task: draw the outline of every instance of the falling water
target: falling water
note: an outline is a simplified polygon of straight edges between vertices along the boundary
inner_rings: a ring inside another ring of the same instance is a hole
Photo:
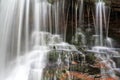
[[[102,1],[98,1],[96,4],[96,26],[95,24],[96,35],[99,35],[99,39],[98,40],[100,41],[97,41],[96,46],[103,46],[103,28],[107,26],[103,24],[106,24],[106,20],[104,19],[106,19],[105,12],[105,3]]]
[[[110,46],[109,46],[104,43],[104,39],[106,39],[106,42],[109,37],[108,32],[109,34],[109,28],[110,14],[110,7],[108,6],[106,6],[105,2],[102,0],[98,0],[96,3],[96,13],[94,18],[94,14],[93,16],[93,20],[95,28],[95,35],[93,37],[95,38],[94,41],[95,39],[94,43],[95,41],[95,46],[105,46],[112,47]],[[111,42],[110,44],[112,44]]]
[[[5,80],[41,80],[42,78],[42,73],[45,66],[47,60],[46,57],[47,53],[49,50],[46,45],[48,44],[47,39],[49,39],[51,34],[46,32],[47,31],[47,18],[46,18],[48,14],[47,13],[47,6],[49,5],[47,1],[46,0],[38,1],[40,0],[35,0],[33,4],[32,2],[32,6],[34,6],[32,12],[34,9],[34,15],[32,15],[34,19],[34,27],[33,25],[31,29],[30,20],[31,0],[19,0],[21,1],[15,0],[1,0],[1,8],[2,6],[0,13],[0,22],[1,26],[0,33],[1,38],[0,41],[0,50],[1,54],[0,61],[0,79]],[[23,22],[24,20],[25,22],[25,23]],[[43,8],[44,6],[44,10]],[[24,17],[25,15],[25,19]],[[43,31],[45,32],[42,32]]]
[[[52,4],[47,5],[49,6],[49,31],[51,34],[53,30],[52,29],[52,17],[50,16],[52,16],[51,12],[52,8]]]
[[[25,41],[26,45],[25,43],[26,48],[25,46],[26,52],[26,54],[29,50],[29,17],[30,13],[29,15],[30,9],[30,0],[26,0],[26,4],[27,2],[26,7],[26,25],[25,23],[26,29],[25,28],[26,32],[25,30],[26,34],[25,32],[26,37],[25,35],[26,39]]]
[[[76,1],[75,8],[75,30],[77,33],[78,23],[77,19],[78,20],[77,16],[78,18],[78,13],[77,15],[78,11],[78,3]]]
[[[114,77],[116,76],[114,70],[116,67],[116,66],[115,62],[110,58],[116,55],[115,51],[113,50],[111,50],[111,48],[108,48],[112,46],[111,41],[108,37],[109,19],[107,22],[106,9],[105,2],[102,0],[100,0],[96,2],[96,14],[94,15],[96,15],[95,19],[96,17],[95,22],[95,33],[94,38],[96,39],[95,42],[95,47],[92,48],[92,50],[97,52],[99,54],[96,54],[96,57],[100,60],[101,68],[101,75],[109,75],[110,77]],[[106,45],[104,43],[104,38],[105,38],[107,43],[110,43],[109,47],[105,47]],[[104,31],[105,28],[106,36],[102,36],[104,35],[103,31]],[[102,77],[106,77],[108,76],[104,76]],[[110,17],[109,15],[108,17]],[[113,51],[113,54],[112,52]],[[112,54],[114,55],[111,55]]]
[[[79,10],[79,26],[82,24],[83,20],[81,19],[83,19],[82,15],[83,17],[83,10],[84,2],[85,1],[81,0],[81,2]]]
[[[56,3],[54,7],[55,7],[54,11],[55,9],[55,34],[58,34],[59,30],[59,1],[56,1]]]
[[[109,46],[107,47],[113,48],[113,39],[108,37],[105,39],[106,46]]]
[[[5,72],[6,65],[9,65],[6,63],[9,63],[9,58],[11,61],[12,57],[9,57],[7,61],[7,56],[9,56],[13,55],[13,52],[16,52],[16,50],[12,50],[17,48],[15,48],[15,44],[13,43],[15,39],[15,35],[16,33],[17,35],[17,31],[15,31],[15,33],[13,36],[10,35],[14,33],[11,32],[17,29],[14,27],[15,23],[14,16],[17,14],[13,12],[17,11],[16,10],[17,2],[16,0],[1,0],[1,3],[0,4],[2,8],[1,7],[0,16],[0,22],[1,26],[0,33],[1,38],[0,41],[0,53],[1,51],[0,56],[1,54],[0,61],[0,78],[3,79]],[[12,49],[10,52],[9,53],[9,49]],[[12,36],[12,39],[11,38]],[[13,48],[10,48],[11,47]]]
[[[66,28],[62,27],[64,31],[61,30],[61,35],[62,33],[65,37],[66,35],[67,23],[68,17],[68,12],[67,15],[66,19],[64,9],[65,1],[63,0],[62,3],[62,7],[59,2],[60,1],[55,1],[55,3],[53,3],[53,5],[46,0],[33,0],[35,1],[29,0],[19,0],[21,1],[15,0],[1,0],[1,8],[2,6],[0,13],[0,22],[1,26],[0,33],[1,38],[0,41],[0,50],[1,54],[0,61],[0,79],[5,80],[42,80],[42,74],[47,62],[47,54],[50,50],[48,47],[49,44],[57,44],[55,43],[63,44],[60,42],[63,42],[62,38],[59,37],[62,37],[58,35],[60,32],[60,23],[59,25],[60,19],[65,27]],[[60,12],[62,13],[62,17],[64,16],[64,18],[62,18],[60,16]],[[52,35],[53,32],[56,35]],[[68,7],[67,11],[67,13],[69,9]],[[66,48],[69,49],[69,46]],[[61,10],[59,7],[61,6]],[[55,15],[52,14],[55,13]]]

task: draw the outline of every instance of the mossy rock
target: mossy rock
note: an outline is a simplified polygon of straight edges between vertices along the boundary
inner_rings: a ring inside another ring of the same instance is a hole
[[[94,64],[96,59],[95,55],[93,54],[95,53],[90,53],[89,55],[89,52],[86,56],[86,62],[90,64]]]

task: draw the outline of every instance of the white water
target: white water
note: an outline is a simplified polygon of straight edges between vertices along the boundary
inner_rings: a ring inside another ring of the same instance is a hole
[[[41,80],[44,67],[45,67],[47,61],[46,57],[49,50],[47,47],[48,43],[47,42],[47,38],[49,38],[52,36],[48,36],[52,34],[46,32],[47,30],[47,22],[46,18],[47,14],[47,8],[48,2],[46,2],[46,0],[41,1],[37,0],[34,1],[34,3],[32,3],[32,7],[34,5],[32,12],[34,9],[34,15],[32,15],[34,20],[34,26],[32,26],[32,29],[29,22],[30,22],[30,10],[31,10],[30,6],[31,0],[19,0],[21,1],[15,0],[1,0],[0,23],[1,24],[0,31],[0,37],[1,35],[0,44],[0,56],[1,54],[0,61],[0,79],[3,80]],[[40,32],[43,31],[45,32]],[[43,8],[44,6],[44,10]],[[24,22],[25,20],[25,24]]]
[[[106,26],[106,16],[105,12],[106,14],[105,10],[106,12],[105,7],[105,3],[102,1],[98,1],[96,4],[96,16],[95,29],[96,35],[99,35],[99,38],[96,44],[94,45],[99,46],[103,46],[103,28],[107,27]],[[104,24],[105,24],[105,25],[104,26]]]
[[[62,38],[59,37],[59,35],[53,35],[51,34],[54,27],[53,26],[52,28],[53,24],[57,24],[55,26],[55,32],[56,34],[60,33],[59,30],[59,20],[57,20],[59,16],[59,9],[58,5],[59,5],[57,1],[57,7],[58,8],[54,7],[56,11],[54,16],[56,20],[55,23],[52,23],[53,19],[53,15],[51,13],[51,10],[53,14],[55,12],[53,11],[52,10],[52,5],[47,2],[47,0],[33,0],[35,1],[29,0],[1,0],[1,4],[0,19],[0,26],[1,24],[0,31],[0,37],[1,35],[0,44],[0,68],[0,79],[3,80],[42,80],[43,69],[45,68],[47,61],[47,54],[49,51],[48,45],[51,44],[59,43],[63,41]],[[47,29],[50,27],[50,31]],[[48,20],[48,16],[49,18],[49,23]],[[47,10],[50,9],[50,11]]]
[[[1,39],[0,40],[0,53],[1,51],[0,56],[1,54],[0,61],[0,79],[4,79],[2,78],[6,75],[4,75],[6,71],[6,68],[9,62],[12,58],[11,54],[12,55],[17,56],[12,53],[16,52],[17,54],[17,51],[13,49],[16,49],[15,46],[17,47],[18,46],[14,44],[17,33],[18,35],[17,31],[15,31],[15,34],[14,34],[11,32],[17,29],[15,28],[14,24],[15,26],[15,20],[14,16],[16,15],[15,10],[16,12],[17,1],[15,0],[1,0],[1,3],[0,4],[2,8],[0,10],[1,10],[0,13],[0,23],[1,27],[0,32]],[[14,35],[10,35],[12,34]],[[10,50],[11,48],[11,52]],[[19,12],[19,9],[18,10]],[[8,57],[9,56],[11,57]]]
[[[18,65],[14,66],[13,70],[9,73],[11,74],[4,80],[22,80],[20,79],[25,80],[41,80],[42,78],[43,69],[45,68],[47,59],[44,57],[47,56],[47,52],[46,48],[45,51],[41,45],[41,48],[34,50],[27,54],[28,55],[21,56],[20,61]]]

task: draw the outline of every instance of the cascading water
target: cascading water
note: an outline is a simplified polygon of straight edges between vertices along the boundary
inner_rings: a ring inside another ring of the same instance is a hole
[[[9,0],[2,0],[1,3],[1,7],[4,7],[1,9],[0,18],[0,22],[3,28],[0,32],[2,34],[0,34],[2,38],[0,42],[1,46],[0,45],[1,49],[2,54],[1,54],[3,58],[0,58],[1,63],[0,68],[1,66],[0,74],[0,78],[3,80],[40,80],[42,79],[42,75],[43,69],[45,66],[47,59],[46,61],[46,56],[49,49],[47,47],[47,39],[50,33],[45,32],[41,32],[41,30],[43,31],[47,31],[46,24],[46,20],[45,20],[47,13],[47,8],[48,2],[46,2],[46,0],[41,1],[35,0],[34,3],[35,7],[34,8],[35,11],[34,20],[35,21],[33,31],[31,32],[32,34],[31,39],[30,41],[29,35],[30,29],[29,20],[30,4],[30,0],[19,0],[21,1],[13,0],[15,1]],[[23,31],[24,27],[23,28],[23,23],[24,15],[25,15],[25,31]],[[25,35],[25,39],[24,40],[22,35]],[[26,14],[24,14],[25,9],[26,9]],[[41,20],[42,18],[44,22],[39,21]],[[44,11],[42,8],[44,5]],[[30,44],[30,42],[31,40],[31,43],[33,44]],[[28,46],[32,45],[31,46],[31,47]],[[31,48],[31,50],[28,49]],[[5,2],[8,1],[10,2]],[[22,48],[24,47],[25,49]],[[43,11],[43,15],[42,13]],[[17,16],[18,14],[18,18]],[[2,20],[3,19],[5,20]],[[42,24],[43,23],[45,24]]]
[[[96,34],[94,35],[95,41],[95,47],[92,48],[92,50],[97,52],[99,54],[96,54],[96,57],[100,60],[101,68],[101,75],[104,75],[103,78],[107,76],[107,78],[109,74],[110,77],[114,77],[115,79],[115,74],[114,70],[116,67],[116,66],[115,62],[110,58],[117,55],[118,56],[120,55],[115,53],[117,52],[113,50],[110,49],[112,48],[108,48],[112,46],[111,42],[108,40],[109,39],[107,35],[106,38],[107,42],[106,40],[107,43],[109,41],[110,45],[109,47],[105,47],[106,45],[104,43],[104,38],[106,37],[102,36],[105,34],[103,32],[105,28],[105,32],[108,33],[107,29],[108,25],[107,27],[108,23],[107,25],[106,9],[105,2],[102,1],[104,0],[98,0],[100,1],[96,2],[96,13],[95,28],[95,32]]]
[[[0,41],[0,50],[1,54],[0,61],[0,79],[5,80],[42,80],[43,76],[43,69],[45,68],[47,61],[47,54],[50,50],[49,45],[54,44],[56,45],[63,44],[60,49],[69,49],[69,44],[67,47],[63,47],[67,45],[63,43],[62,44],[63,40],[59,37],[60,30],[63,37],[64,36],[66,35],[66,28],[62,30],[59,29],[59,20],[61,20],[65,26],[66,24],[64,18],[60,18],[59,16],[60,12],[59,6],[62,10],[61,12],[63,17],[64,16],[65,16],[64,8],[65,0],[61,1],[61,3],[63,3],[61,7],[58,1],[53,2],[54,6],[50,3],[48,3],[48,0],[33,0],[35,1],[29,0],[19,0],[21,1],[15,0],[1,0],[1,2],[0,4],[2,8],[1,7],[0,16],[0,22],[1,26],[0,33],[1,38]],[[54,35],[50,34],[52,33],[56,34]],[[55,15],[52,14],[55,12]]]

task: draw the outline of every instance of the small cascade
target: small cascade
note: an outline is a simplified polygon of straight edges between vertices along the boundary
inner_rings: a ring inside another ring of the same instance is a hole
[[[108,38],[108,35],[107,36],[102,36],[104,35],[103,31],[105,28],[106,35],[107,33],[108,34],[107,31],[108,33],[108,29],[107,28],[109,27],[107,22],[109,22],[107,19],[106,11],[107,7],[104,1],[102,0],[100,0],[96,2],[96,14],[94,15],[96,15],[95,19],[96,17],[95,22],[95,35],[93,35],[93,39],[94,41],[92,42],[96,42],[93,44],[95,44],[93,48],[92,46],[92,51],[96,53],[96,56],[100,63],[101,69],[101,75],[105,75],[101,77],[104,79],[104,77],[110,77],[108,76],[115,78],[116,76],[115,71],[114,69],[116,68],[116,64],[112,59],[112,57],[117,56],[119,56],[118,52],[112,49],[112,45],[113,46],[110,38]],[[105,40],[105,44],[104,42]]]
[[[105,75],[101,77],[104,77],[102,78],[110,76],[111,77],[115,78],[116,76],[115,72],[116,64],[112,59],[112,57],[117,56],[119,56],[118,52],[113,50],[110,49],[112,48],[104,47],[95,46],[97,47],[93,47],[92,50],[93,51],[95,52],[93,53],[97,53],[95,55],[98,60],[99,60],[101,68],[101,75]]]

